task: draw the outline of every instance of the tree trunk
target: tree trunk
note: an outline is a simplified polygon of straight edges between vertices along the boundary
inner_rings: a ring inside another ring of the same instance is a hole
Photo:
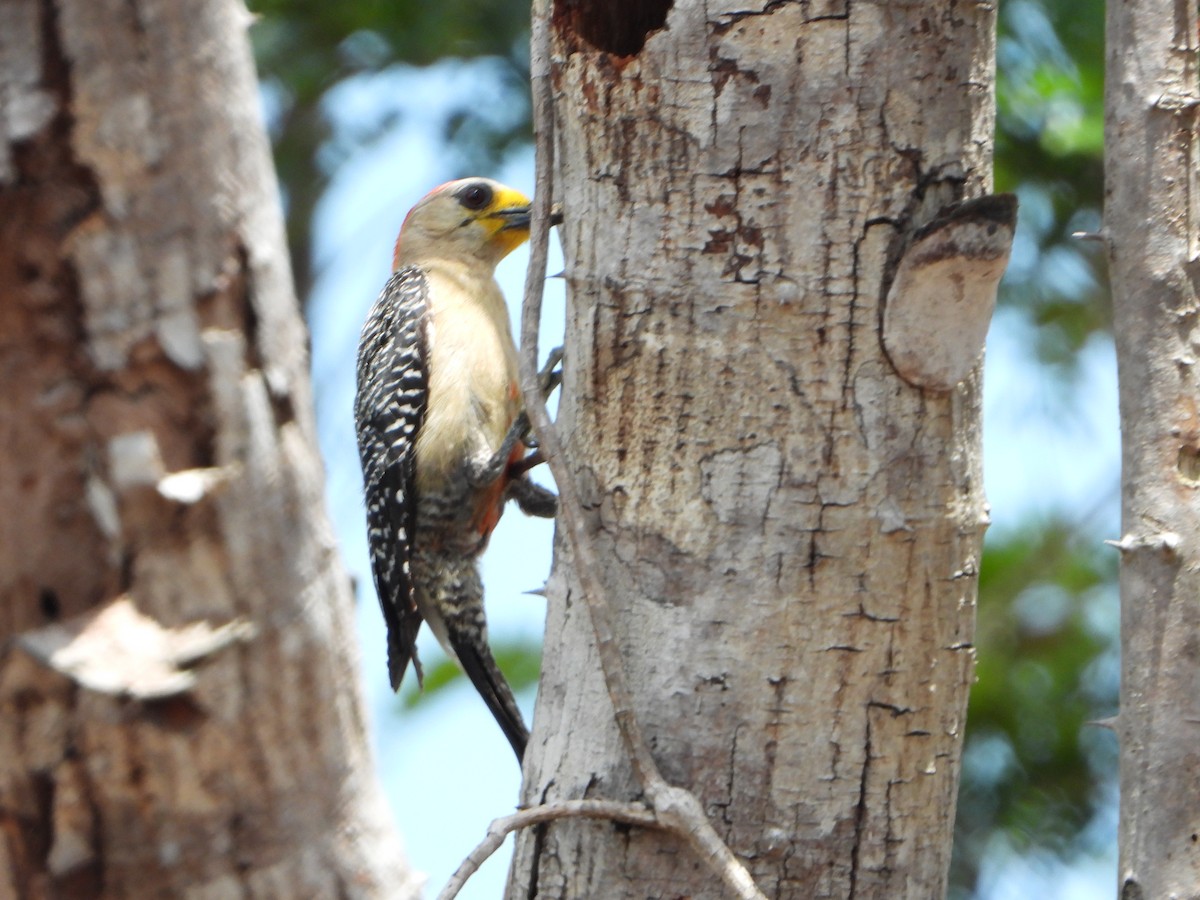
[[[769,897],[932,898],[945,891],[967,691],[972,675],[976,571],[987,517],[981,482],[979,333],[962,370],[941,386],[916,387],[900,377],[881,344],[882,305],[910,240],[943,206],[990,190],[994,8],[976,3],[699,2],[643,4],[556,0],[553,17],[557,196],[562,203],[569,298],[565,382],[559,421],[573,473],[584,495],[642,725],[667,779],[696,792],[714,824]],[[560,552],[551,582],[544,667],[526,773],[525,802],[582,797],[632,799],[638,794],[615,729],[590,626],[569,561]],[[639,898],[724,896],[721,884],[683,844],[659,833],[572,819],[521,834],[508,896]]]
[[[1197,69],[1199,7],[1197,1],[1108,4],[1105,231],[1108,238],[1123,440],[1121,569],[1122,680],[1119,718],[1121,807],[1119,881],[1122,900],[1200,897],[1200,536],[1200,386],[1195,373],[1200,340],[1200,80]]]
[[[0,895],[7,897],[398,897],[415,892],[369,764],[351,633],[351,594],[324,511],[303,330],[292,291],[278,203],[247,41],[248,12],[238,0],[0,0],[0,509],[0,722]]]

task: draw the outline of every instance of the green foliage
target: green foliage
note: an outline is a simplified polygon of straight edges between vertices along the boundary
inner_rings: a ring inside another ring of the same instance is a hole
[[[995,176],[997,190],[1016,191],[1021,199],[1019,230],[1012,263],[1001,292],[1001,303],[1021,309],[1038,325],[1037,356],[1069,375],[1078,351],[1093,333],[1111,329],[1111,313],[1100,245],[1071,236],[1077,232],[1098,232],[1103,190],[1102,148],[1103,144],[1104,9],[1101,0],[1014,0],[1000,5],[1000,30],[998,38],[997,121]]]
[[[396,62],[425,66],[447,57],[468,58],[509,55],[517,38],[529,29],[529,4],[524,2],[496,2],[492,0],[440,0],[436,4],[414,0],[363,0],[330,4],[319,0],[252,0],[251,10],[261,18],[254,31],[255,51],[262,69],[276,73],[310,100],[351,73],[377,71]]]
[[[978,682],[971,695],[962,782],[960,788],[952,880],[960,897],[975,884],[982,856],[1000,840],[1011,852],[1050,851],[1066,857],[1081,851],[1076,838],[1108,800],[1104,787],[1114,777],[1115,737],[1094,723],[1116,713],[1118,681],[1116,638],[1119,619],[1115,586],[1117,553],[1097,542],[1080,540],[1076,526],[1060,521],[1033,524],[988,542],[981,569],[979,613],[977,630]]]
[[[1093,723],[1115,714],[1119,684],[1117,558],[1088,528],[1059,520],[1027,523],[1007,534],[989,536],[982,563],[977,641],[979,679],[971,694],[951,878],[951,897],[969,897],[977,888],[981,861],[990,853],[1072,858],[1094,850],[1082,836],[1110,808],[1116,776],[1116,740],[1108,730]],[[1000,302],[1022,311],[1036,327],[1036,357],[1048,370],[1029,377],[1058,377],[1065,405],[1089,401],[1087,386],[1073,383],[1074,363],[1087,339],[1112,327],[1101,244],[1072,237],[1073,232],[1099,232],[1103,187],[1103,140],[1104,10],[1102,0],[1012,0],[1000,5],[997,92],[996,188],[1016,191],[1021,196],[1020,229]]]
[[[529,140],[528,59],[529,6],[527,0],[349,0],[324,4],[315,0],[248,0],[257,20],[250,33],[268,102],[276,165],[287,210],[288,237],[298,294],[305,301],[312,287],[311,231],[313,215],[337,163],[374,142],[398,124],[395,110],[375,110],[376,118],[339,134],[334,122],[339,87],[354,79],[375,77],[404,66],[425,66],[447,58],[492,60],[487,77],[500,86],[508,114],[497,118],[493,106],[469,101],[448,116],[445,138],[459,147],[457,175],[493,168],[515,142]]]

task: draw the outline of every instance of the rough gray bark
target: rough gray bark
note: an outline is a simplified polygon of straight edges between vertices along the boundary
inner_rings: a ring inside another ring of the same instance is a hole
[[[986,515],[980,472],[978,363],[951,391],[915,387],[900,377],[881,346],[881,304],[912,233],[947,203],[987,193],[991,169],[993,8],[980,4],[703,3],[637,4],[642,19],[615,3],[555,2],[556,198],[562,202],[569,309],[560,432],[586,507],[640,721],[667,778],[697,793],[714,824],[768,896],[930,898],[944,893],[965,706],[971,671],[976,572]],[[568,560],[560,554],[550,585],[545,661],[526,770],[525,803],[580,798],[627,800],[637,795],[598,668],[592,632]],[[722,896],[722,886],[685,845],[658,832],[574,819],[542,825],[519,837],[508,896],[586,897]]]
[[[1109,4],[1107,33],[1106,186],[1105,224],[1112,286],[1123,443],[1121,568],[1122,629],[1122,683],[1117,730],[1120,742],[1120,895],[1123,900],[1200,897],[1200,561],[1200,384],[1195,376],[1200,339],[1200,43],[1200,7],[1195,0]]]
[[[323,509],[303,328],[292,292],[278,201],[245,32],[250,16],[237,0],[0,0],[0,486],[0,721],[0,895],[18,897],[398,897],[415,893],[368,761],[352,641],[350,592]],[[183,627],[198,621],[216,627],[214,634]]]

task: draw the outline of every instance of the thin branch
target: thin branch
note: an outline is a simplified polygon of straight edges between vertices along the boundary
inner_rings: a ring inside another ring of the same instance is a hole
[[[530,241],[531,249],[521,319],[520,377],[529,417],[559,491],[559,524],[564,530],[595,635],[599,658],[618,727],[637,779],[651,803],[655,825],[680,835],[743,900],[766,900],[746,869],[716,832],[695,796],[687,790],[667,784],[653,758],[633,710],[634,704],[612,624],[611,612],[602,583],[576,485],[562,455],[562,444],[540,395],[538,375],[538,338],[546,269],[553,186],[554,118],[551,80],[550,0],[535,0],[532,19],[531,69],[536,176]]]
[[[656,771],[654,780],[644,786],[651,800],[659,826],[684,838],[698,855],[743,900],[766,900],[748,871],[713,827],[696,796],[689,790],[668,784]]]
[[[538,386],[538,338],[546,269],[553,186],[553,102],[550,78],[550,43],[549,0],[540,0],[535,4],[532,25],[531,69],[536,176],[530,242],[531,248],[522,309],[520,375],[528,413],[539,444],[560,493],[558,522],[565,530],[597,640],[598,653],[622,738],[629,751],[636,779],[643,785],[661,778],[633,712],[633,701],[616,641],[591,541],[579,511],[583,509],[575,482],[563,459],[561,441],[551,421]]]
[[[647,828],[660,827],[655,815],[642,804],[599,800],[584,799],[560,801],[539,805],[493,821],[488,828],[487,835],[462,863],[438,896],[437,900],[454,900],[467,881],[502,844],[508,834],[521,828],[528,827],[559,819],[571,817],[599,818]]]
[[[485,837],[460,865],[436,900],[454,900],[470,878],[502,845],[507,836],[516,830],[564,818],[598,818],[635,826],[663,830],[683,836],[702,858],[720,861],[722,878],[742,897],[761,897],[748,873],[712,828],[693,794],[682,788],[666,786],[666,792],[660,796],[660,806],[654,811],[642,804],[592,799],[564,800],[538,805],[492,821]]]

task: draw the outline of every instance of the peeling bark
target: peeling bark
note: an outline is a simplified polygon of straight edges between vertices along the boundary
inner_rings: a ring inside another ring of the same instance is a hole
[[[0,509],[0,636],[0,895],[26,897],[404,896],[415,892],[369,765],[351,634],[351,593],[325,516],[307,370],[306,337],[292,291],[277,196],[245,32],[250,16],[235,0],[192,3],[109,0],[0,0]],[[145,660],[99,671],[80,639],[97,637],[91,621],[105,621],[105,640],[161,638],[168,666],[195,666],[201,643],[212,655],[194,668],[161,670],[147,686]],[[193,622],[219,627],[240,620],[253,627],[220,651]],[[80,618],[126,596],[136,617]]]
[[[907,239],[951,204],[988,193],[991,170],[993,9],[981,4],[759,3],[677,2],[635,52],[614,56],[581,23],[598,4],[561,0],[555,4],[556,198],[562,202],[569,306],[560,432],[589,516],[639,717],[666,778],[698,794],[711,820],[769,897],[930,898],[945,891],[966,697],[972,673],[976,574],[986,514],[981,482],[978,357],[959,382],[930,391],[907,383],[893,367],[881,344],[882,306]],[[525,773],[524,802],[636,799],[569,560],[560,554],[552,577],[543,675]],[[519,836],[508,897],[720,897],[724,892],[705,865],[675,838],[626,825],[561,819]]]

